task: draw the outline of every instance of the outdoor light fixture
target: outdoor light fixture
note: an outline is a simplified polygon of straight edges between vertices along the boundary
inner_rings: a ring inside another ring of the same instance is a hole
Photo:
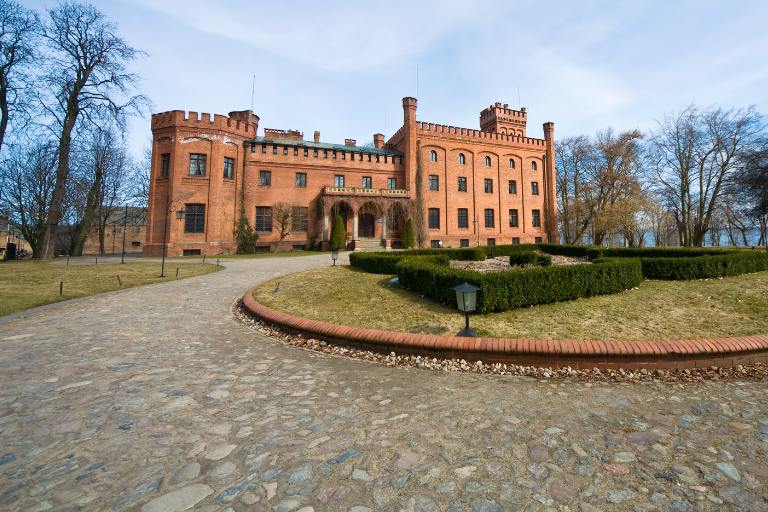
[[[333,250],[331,253],[332,260],[333,262],[333,266],[336,266],[336,262],[338,258],[338,250]]]
[[[458,336],[469,337],[474,337],[478,334],[474,329],[470,329],[469,322],[469,313],[476,311],[477,299],[477,292],[481,289],[466,282],[463,283],[453,288],[450,288],[456,292],[457,305],[459,310],[465,313],[465,328],[457,334]]]

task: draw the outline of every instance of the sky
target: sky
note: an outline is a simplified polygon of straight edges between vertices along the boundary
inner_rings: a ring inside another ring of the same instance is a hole
[[[479,129],[479,111],[496,101],[528,109],[528,136],[543,137],[541,123],[554,121],[556,139],[609,128],[651,130],[659,119],[692,103],[702,106],[745,107],[751,105],[768,115],[768,1],[521,1],[517,0],[359,1],[133,0],[96,0],[92,2],[118,25],[120,35],[147,54],[131,66],[141,76],[140,89],[152,101],[151,113],[177,109],[224,114],[251,108],[260,116],[260,135],[263,128],[298,129],[311,141],[313,130],[320,130],[322,141],[338,143],[349,137],[366,144],[377,131],[390,136],[402,125],[402,96],[418,97],[418,120]],[[130,121],[129,143],[137,158],[151,140],[150,115]],[[42,10],[56,5],[53,1],[25,0],[24,4]]]

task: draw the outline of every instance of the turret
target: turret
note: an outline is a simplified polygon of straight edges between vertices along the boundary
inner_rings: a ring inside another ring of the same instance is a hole
[[[488,132],[519,136],[526,136],[527,114],[525,107],[523,107],[519,110],[510,109],[508,104],[504,104],[497,102],[480,112],[480,125],[481,131]]]
[[[380,149],[384,147],[385,141],[385,137],[382,133],[377,133],[373,135],[373,137],[374,147]]]

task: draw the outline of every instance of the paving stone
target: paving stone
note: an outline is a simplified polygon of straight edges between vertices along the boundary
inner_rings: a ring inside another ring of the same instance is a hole
[[[213,493],[213,489],[207,485],[199,484],[194,484],[168,493],[164,495],[154,499],[147,503],[141,508],[141,512],[177,512],[187,510],[193,507],[198,503]]]

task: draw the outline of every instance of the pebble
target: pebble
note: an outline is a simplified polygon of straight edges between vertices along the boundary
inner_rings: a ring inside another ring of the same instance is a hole
[[[175,512],[187,510],[213,493],[213,489],[207,485],[199,484],[194,484],[168,493],[150,501],[141,508],[141,512]]]

